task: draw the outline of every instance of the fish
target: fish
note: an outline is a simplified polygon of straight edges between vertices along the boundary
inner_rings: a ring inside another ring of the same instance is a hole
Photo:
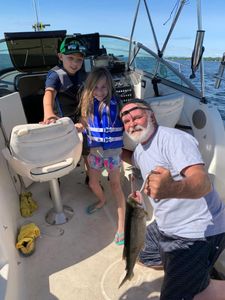
[[[137,202],[132,196],[128,196],[126,203],[125,227],[124,243],[123,254],[123,258],[126,262],[125,271],[126,269],[126,274],[119,286],[119,289],[127,280],[131,280],[133,278],[134,274],[133,270],[139,254],[144,245],[146,229],[146,219],[147,213],[142,204]]]

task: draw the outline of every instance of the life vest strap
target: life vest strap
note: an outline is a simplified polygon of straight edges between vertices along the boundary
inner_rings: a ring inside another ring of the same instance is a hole
[[[104,143],[108,143],[117,141],[121,141],[123,140],[123,136],[119,137],[104,137],[106,138],[96,137],[88,135],[88,137],[90,140],[99,142]]]
[[[103,133],[118,132],[123,131],[123,127],[114,127],[116,128],[110,127],[100,128],[92,127],[88,127],[89,131],[94,132],[105,132]]]

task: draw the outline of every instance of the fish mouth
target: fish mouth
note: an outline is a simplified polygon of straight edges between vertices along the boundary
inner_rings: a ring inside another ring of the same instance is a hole
[[[137,207],[144,208],[142,204],[142,203],[139,202],[135,200],[135,198],[131,196],[129,196],[127,200],[128,203],[133,207]]]

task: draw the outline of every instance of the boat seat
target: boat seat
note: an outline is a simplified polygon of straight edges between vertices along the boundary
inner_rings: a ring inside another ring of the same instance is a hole
[[[46,73],[39,73],[37,74],[20,74],[15,77],[14,82],[15,90],[19,92],[24,110],[27,120],[28,123],[37,123],[43,120],[43,98],[45,90],[45,87]]]
[[[184,102],[184,97],[182,93],[173,93],[166,95],[157,97],[153,97],[145,98],[144,100],[150,104],[153,111],[154,111],[156,119],[159,125],[169,127],[175,127],[180,117],[183,108]]]
[[[81,157],[82,147],[82,134],[79,134],[70,118],[64,117],[49,125],[35,124],[16,125],[12,130],[9,148],[3,149],[3,154],[17,174],[27,177],[36,182],[42,182],[49,181],[51,196],[53,203],[53,208],[46,214],[46,221],[50,224],[62,224],[67,222],[73,215],[73,211],[70,207],[63,205],[59,188],[58,178],[62,177],[72,171],[76,166]]]

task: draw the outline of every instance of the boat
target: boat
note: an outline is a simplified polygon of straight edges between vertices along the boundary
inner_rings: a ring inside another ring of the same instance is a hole
[[[97,214],[87,215],[85,209],[95,198],[85,183],[85,175],[81,152],[81,136],[75,132],[76,143],[73,157],[68,149],[63,162],[66,172],[58,172],[58,165],[51,168],[46,168],[47,176],[38,180],[37,177],[42,175],[38,166],[26,162],[27,155],[38,160],[45,158],[48,151],[36,151],[32,143],[28,148],[20,148],[20,143],[12,137],[24,137],[26,143],[30,143],[29,129],[39,125],[43,118],[42,102],[44,91],[44,84],[47,71],[58,63],[56,55],[59,44],[65,36],[70,35],[64,30],[53,31],[37,30],[33,32],[7,32],[0,42],[0,168],[0,299],[8,300],[99,299],[111,300],[116,299],[159,299],[163,271],[149,269],[136,265],[133,279],[117,289],[125,273],[125,264],[122,258],[123,247],[116,246],[113,240],[116,228],[116,204],[111,194],[107,178],[107,172],[103,171],[102,184],[107,195],[107,204]],[[96,33],[75,34],[76,38],[87,47],[88,51],[83,68],[86,73],[90,72],[94,66],[103,66],[109,69],[112,75],[116,91],[123,103],[134,97],[144,99],[151,104],[159,124],[180,129],[192,134],[198,141],[200,150],[212,181],[221,197],[225,201],[224,175],[225,171],[225,140],[224,123],[216,106],[208,102],[204,92],[204,75],[203,46],[204,32],[200,25],[197,31],[190,72],[193,78],[198,72],[200,81],[197,85],[181,72],[179,68],[164,56],[164,51],[185,3],[181,0],[163,47],[159,47],[147,1],[138,0],[133,22],[130,38]],[[154,38],[157,52],[132,39],[141,2],[143,2]],[[35,223],[40,230],[40,236],[35,239],[35,252],[29,256],[23,256],[15,247],[19,230],[22,226]],[[30,217],[22,217],[20,211],[20,194],[25,191],[32,193],[32,198],[37,202],[38,208]],[[122,184],[126,197],[130,192],[130,175],[135,173],[137,188],[142,185],[140,173],[125,163],[121,175]],[[222,253],[215,266],[216,271],[221,275],[225,275],[225,253]],[[125,148],[132,149],[136,146],[125,135],[124,140]],[[148,223],[153,219],[151,206],[145,200],[148,213]],[[58,150],[58,146],[51,141],[43,148]],[[16,151],[20,153],[21,157],[13,157]],[[199,3],[198,10],[199,20],[201,16]],[[51,171],[58,174],[51,178]],[[59,139],[60,147],[64,143]],[[31,173],[35,166],[36,173]],[[64,125],[69,120],[63,120]]]

